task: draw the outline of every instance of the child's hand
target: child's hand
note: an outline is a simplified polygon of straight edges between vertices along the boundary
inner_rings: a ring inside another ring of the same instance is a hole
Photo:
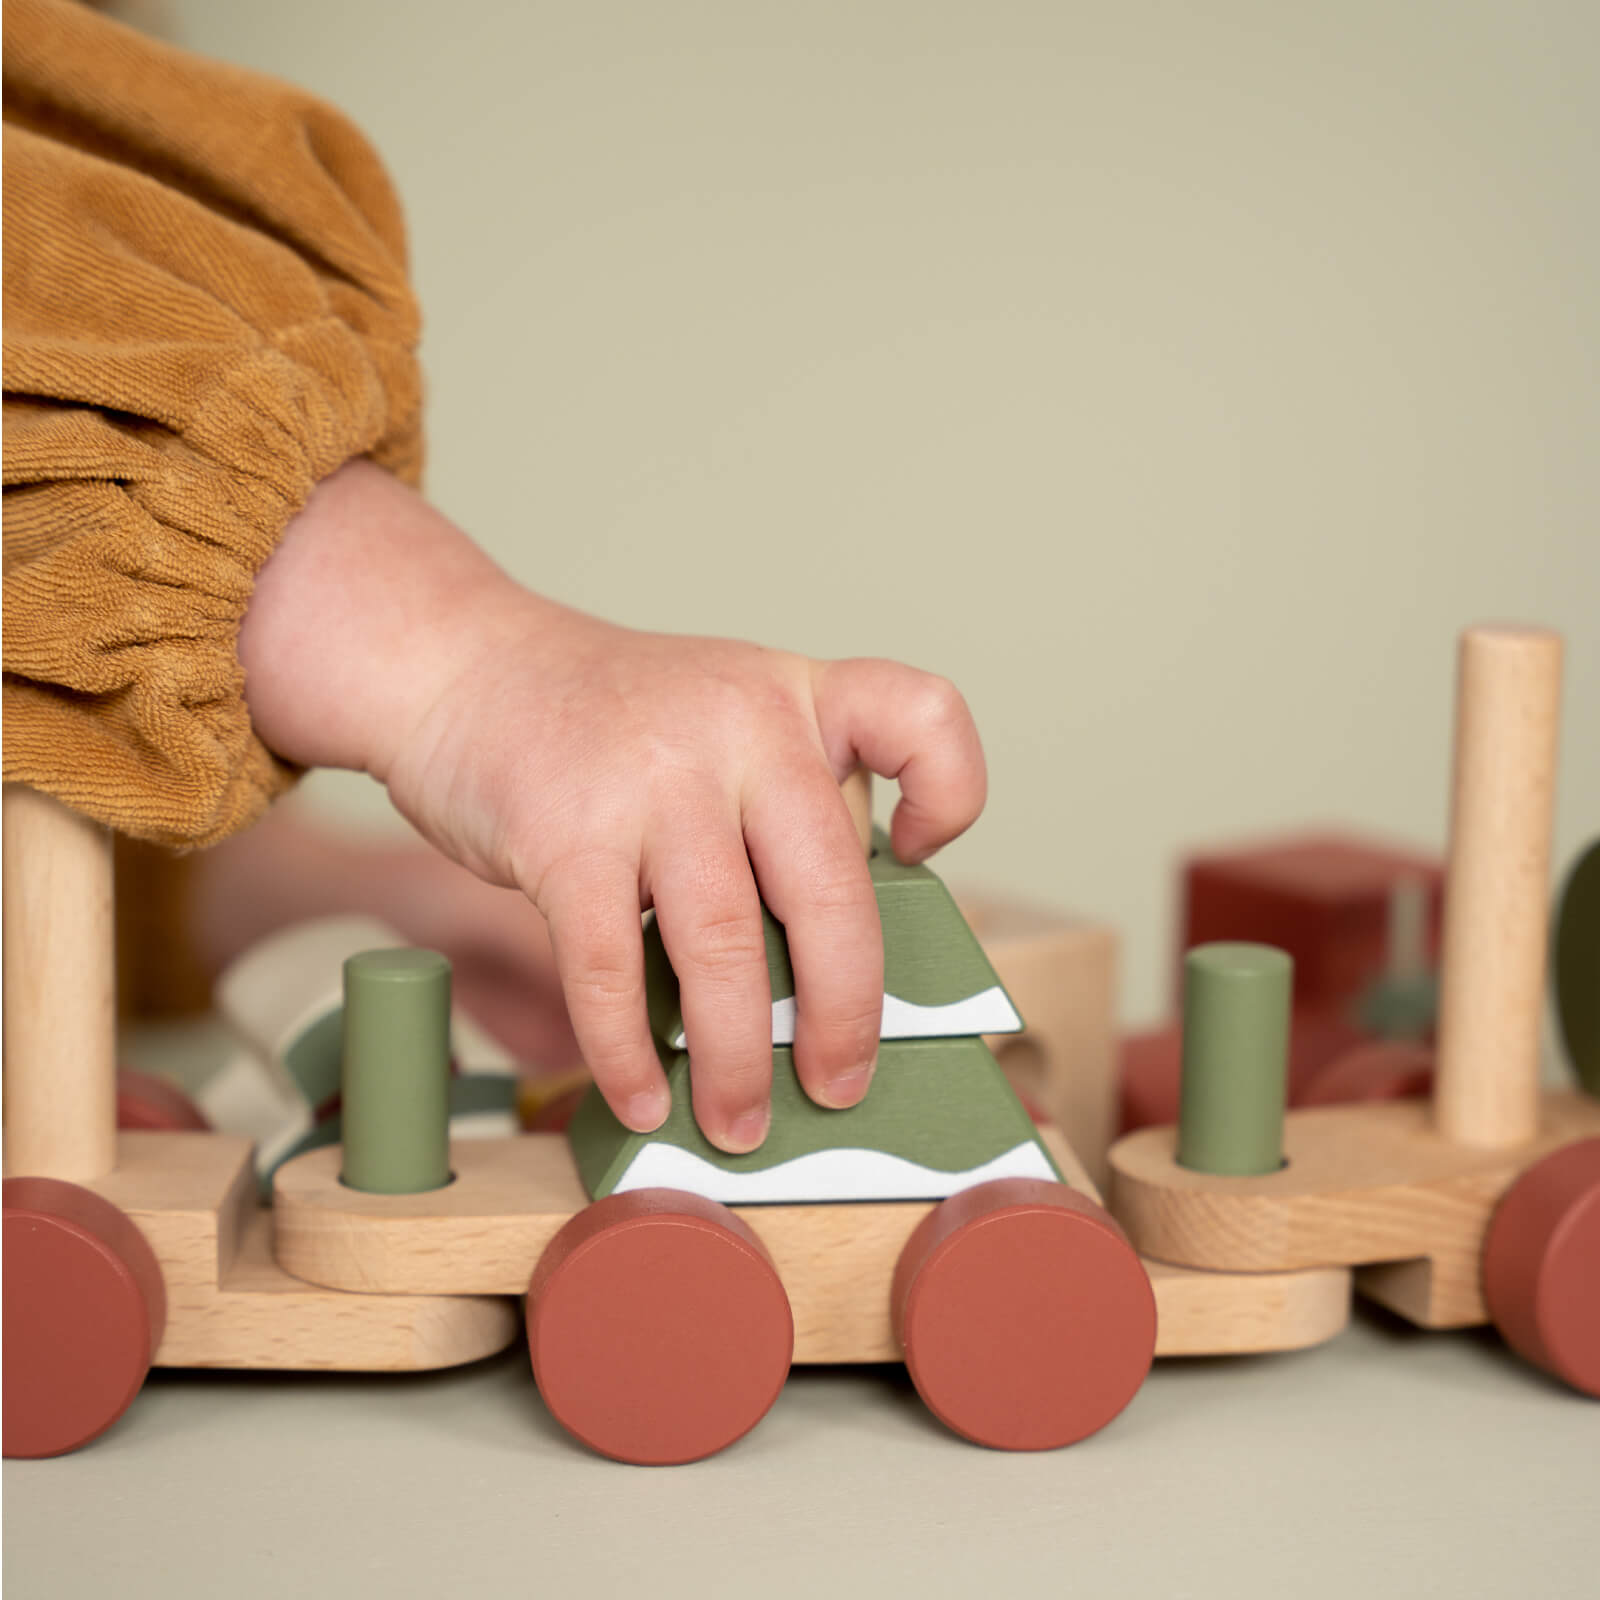
[[[757,892],[787,929],[797,986],[796,1072],[822,1105],[853,1105],[865,1092],[876,1056],[882,989],[882,942],[865,860],[837,784],[859,762],[902,783],[891,835],[899,857],[918,861],[971,824],[985,799],[984,760],[967,707],[949,683],[885,661],[818,662],[745,644],[628,632],[545,601],[513,584],[437,513],[375,468],[354,463],[320,486],[261,575],[239,644],[253,717],[265,741],[291,761],[365,768],[386,783],[397,806],[439,848],[490,882],[519,887],[547,918],[573,1027],[587,1063],[622,1121],[643,1131],[667,1113],[666,1084],[650,1040],[644,1004],[640,910],[653,904],[681,986],[686,1032],[693,1046],[695,1115],[709,1138],[730,1151],[751,1150],[766,1133],[772,1026]]]

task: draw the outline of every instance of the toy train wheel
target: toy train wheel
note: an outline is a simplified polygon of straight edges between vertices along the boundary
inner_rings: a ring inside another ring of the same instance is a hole
[[[1589,1138],[1562,1147],[1525,1170],[1500,1201],[1484,1238],[1482,1287],[1490,1316],[1505,1340],[1523,1357],[1583,1393],[1600,1397],[1600,1138]]]
[[[1121,1229],[1103,1208],[1063,1185],[1027,1178],[984,1183],[944,1201],[920,1223],[902,1251],[892,1286],[893,1322],[912,1380],[928,1408],[956,1433],[985,1446],[1020,1451],[1068,1446],[1097,1431],[1121,1412],[1145,1380],[1154,1354],[1157,1309],[1148,1276]]]
[[[548,1409],[569,1433],[602,1454],[636,1464],[676,1464],[707,1457],[739,1439],[766,1415],[784,1384],[793,1354],[793,1319],[786,1293],[768,1254],[748,1225],[722,1205],[678,1191],[654,1189],[609,1196],[568,1220],[544,1252],[530,1281],[526,1325],[535,1378]]]
[[[4,1456],[33,1458],[58,1455],[81,1447],[112,1426],[141,1388],[166,1326],[166,1297],[157,1258],[135,1224],[112,1203],[83,1187],[51,1178],[23,1177],[4,1180],[3,1234],[4,1238]]]

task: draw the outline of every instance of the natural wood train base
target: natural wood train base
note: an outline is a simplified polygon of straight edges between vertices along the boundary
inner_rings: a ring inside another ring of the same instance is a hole
[[[365,1371],[427,1370],[470,1362],[504,1349],[521,1335],[521,1318],[515,1305],[498,1297],[423,1295],[364,1296],[313,1286],[284,1272],[272,1258],[272,1214],[257,1203],[250,1141],[221,1134],[130,1132],[119,1134],[116,1169],[88,1186],[125,1211],[155,1249],[167,1293],[167,1328],[154,1360],[156,1366]]]
[[[279,1265],[299,1277],[342,1290],[376,1294],[522,1294],[545,1247],[565,1221],[588,1204],[564,1136],[531,1134],[512,1139],[460,1141],[452,1152],[456,1180],[445,1189],[406,1197],[363,1194],[341,1184],[337,1148],[311,1152],[280,1168],[276,1181],[276,1248]],[[796,1363],[837,1363],[900,1360],[890,1321],[889,1287],[901,1249],[931,1202],[737,1207],[775,1262],[794,1311]],[[1156,1265],[1151,1272],[1158,1308],[1158,1355],[1240,1353],[1305,1347],[1333,1336],[1347,1323],[1350,1273],[1340,1268],[1267,1275],[1196,1272]],[[1047,1143],[1075,1189],[1096,1193],[1058,1132],[1046,1129]]]
[[[1423,1327],[1469,1327],[1489,1321],[1479,1284],[1483,1234],[1496,1202],[1524,1168],[1563,1143],[1600,1132],[1600,1102],[1575,1092],[1545,1094],[1537,1137],[1511,1149],[1481,1149],[1450,1141],[1437,1132],[1431,1104],[1420,1100],[1327,1107],[1290,1113],[1284,1129],[1285,1167],[1260,1177],[1220,1177],[1191,1171],[1176,1164],[1174,1128],[1145,1129],[1120,1141],[1112,1150],[1112,1208],[1142,1254],[1159,1260],[1213,1271],[1270,1273],[1321,1267],[1356,1267],[1355,1290]]]

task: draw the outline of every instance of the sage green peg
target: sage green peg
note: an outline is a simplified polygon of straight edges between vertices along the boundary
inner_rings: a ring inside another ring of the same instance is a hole
[[[1277,1170],[1282,1165],[1293,963],[1288,953],[1266,944],[1214,943],[1190,949],[1185,958],[1183,1018],[1183,1058],[1177,1160],[1185,1168],[1218,1175],[1259,1175]]]
[[[451,970],[447,958],[436,952],[416,948],[361,952],[345,961],[342,1056],[343,1181],[351,1188],[374,1193],[417,1193],[440,1188],[449,1183],[449,1089]]]

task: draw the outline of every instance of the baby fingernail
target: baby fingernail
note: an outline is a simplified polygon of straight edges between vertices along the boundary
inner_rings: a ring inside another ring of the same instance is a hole
[[[635,1094],[627,1103],[627,1115],[623,1120],[632,1129],[642,1132],[653,1131],[664,1121],[670,1108],[670,1097],[666,1088],[658,1088]]]
[[[865,1066],[848,1070],[825,1081],[821,1089],[823,1103],[830,1108],[841,1109],[855,1105],[864,1097],[875,1073],[877,1059],[875,1055]]]
[[[741,1153],[756,1149],[765,1138],[770,1120],[770,1106],[761,1106],[746,1111],[737,1116],[730,1125],[728,1131],[728,1143],[736,1153]]]

